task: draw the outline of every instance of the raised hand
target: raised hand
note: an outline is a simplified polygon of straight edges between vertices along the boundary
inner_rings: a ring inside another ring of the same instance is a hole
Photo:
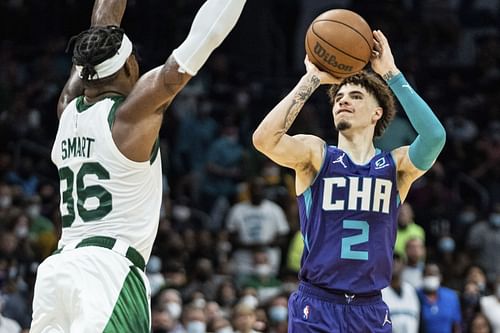
[[[393,55],[387,39],[383,33],[379,30],[373,31],[374,41],[374,48],[371,59],[370,58],[372,68],[376,73],[380,75],[387,81],[399,72],[398,68],[396,67]]]
[[[315,76],[319,78],[320,82],[320,84],[339,84],[342,80],[342,78],[339,78],[332,75],[326,72],[319,70],[309,59],[307,55],[306,56],[304,60],[304,61],[307,73]]]

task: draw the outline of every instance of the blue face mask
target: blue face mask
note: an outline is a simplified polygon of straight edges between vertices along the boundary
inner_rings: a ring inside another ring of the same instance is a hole
[[[496,227],[500,227],[500,213],[493,213],[491,214],[490,215],[489,220],[492,225]]]
[[[269,316],[271,321],[274,322],[282,322],[287,320],[288,311],[287,307],[281,306],[274,306],[269,309]]]
[[[441,252],[444,253],[452,253],[455,249],[455,242],[453,238],[449,237],[444,237],[442,238],[441,238],[438,244],[438,246]]]
[[[187,333],[206,333],[206,325],[204,322],[200,321],[192,321],[187,324],[186,329]]]

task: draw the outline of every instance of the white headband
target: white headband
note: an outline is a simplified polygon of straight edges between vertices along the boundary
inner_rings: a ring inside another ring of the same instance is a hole
[[[88,80],[96,80],[100,79],[105,78],[114,74],[121,69],[132,52],[133,47],[131,42],[124,32],[121,45],[119,49],[116,54],[112,57],[93,67],[97,73]],[[76,65],[75,67],[77,71],[81,79],[82,77],[81,71],[82,73],[83,66]]]

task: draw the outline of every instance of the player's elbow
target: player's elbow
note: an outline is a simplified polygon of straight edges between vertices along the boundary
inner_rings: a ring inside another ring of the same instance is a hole
[[[435,147],[440,147],[440,151],[444,146],[446,141],[446,133],[445,129],[441,123],[438,127],[437,125],[429,134],[430,138],[429,138],[433,145],[437,146]]]
[[[252,136],[252,142],[255,148],[260,151],[262,152],[265,151],[266,143],[266,141],[268,141],[263,132],[263,131],[258,128],[259,129],[255,130]]]
[[[263,153],[271,151],[276,144],[277,140],[272,135],[268,135],[268,131],[260,127],[254,131],[252,138],[252,141],[255,148],[259,151]]]

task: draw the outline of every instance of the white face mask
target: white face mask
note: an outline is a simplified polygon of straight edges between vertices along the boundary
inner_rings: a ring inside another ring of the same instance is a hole
[[[258,304],[258,300],[255,296],[251,295],[246,295],[242,297],[240,302],[254,309],[256,308]]]
[[[206,333],[206,325],[204,322],[200,321],[192,321],[187,324],[186,329],[187,333]]]
[[[29,229],[28,226],[24,225],[20,225],[15,228],[15,233],[18,238],[23,239],[27,237],[29,233]]]
[[[440,278],[437,276],[425,276],[423,279],[423,289],[427,291],[435,291],[439,288],[440,284]]]
[[[175,302],[170,302],[165,305],[166,309],[172,318],[176,320],[180,317],[182,310],[182,308],[180,304]]]
[[[255,266],[255,274],[260,277],[266,277],[270,275],[272,270],[271,266],[267,264],[260,264]]]
[[[221,328],[214,333],[232,333],[234,332],[232,328],[229,326]]]

